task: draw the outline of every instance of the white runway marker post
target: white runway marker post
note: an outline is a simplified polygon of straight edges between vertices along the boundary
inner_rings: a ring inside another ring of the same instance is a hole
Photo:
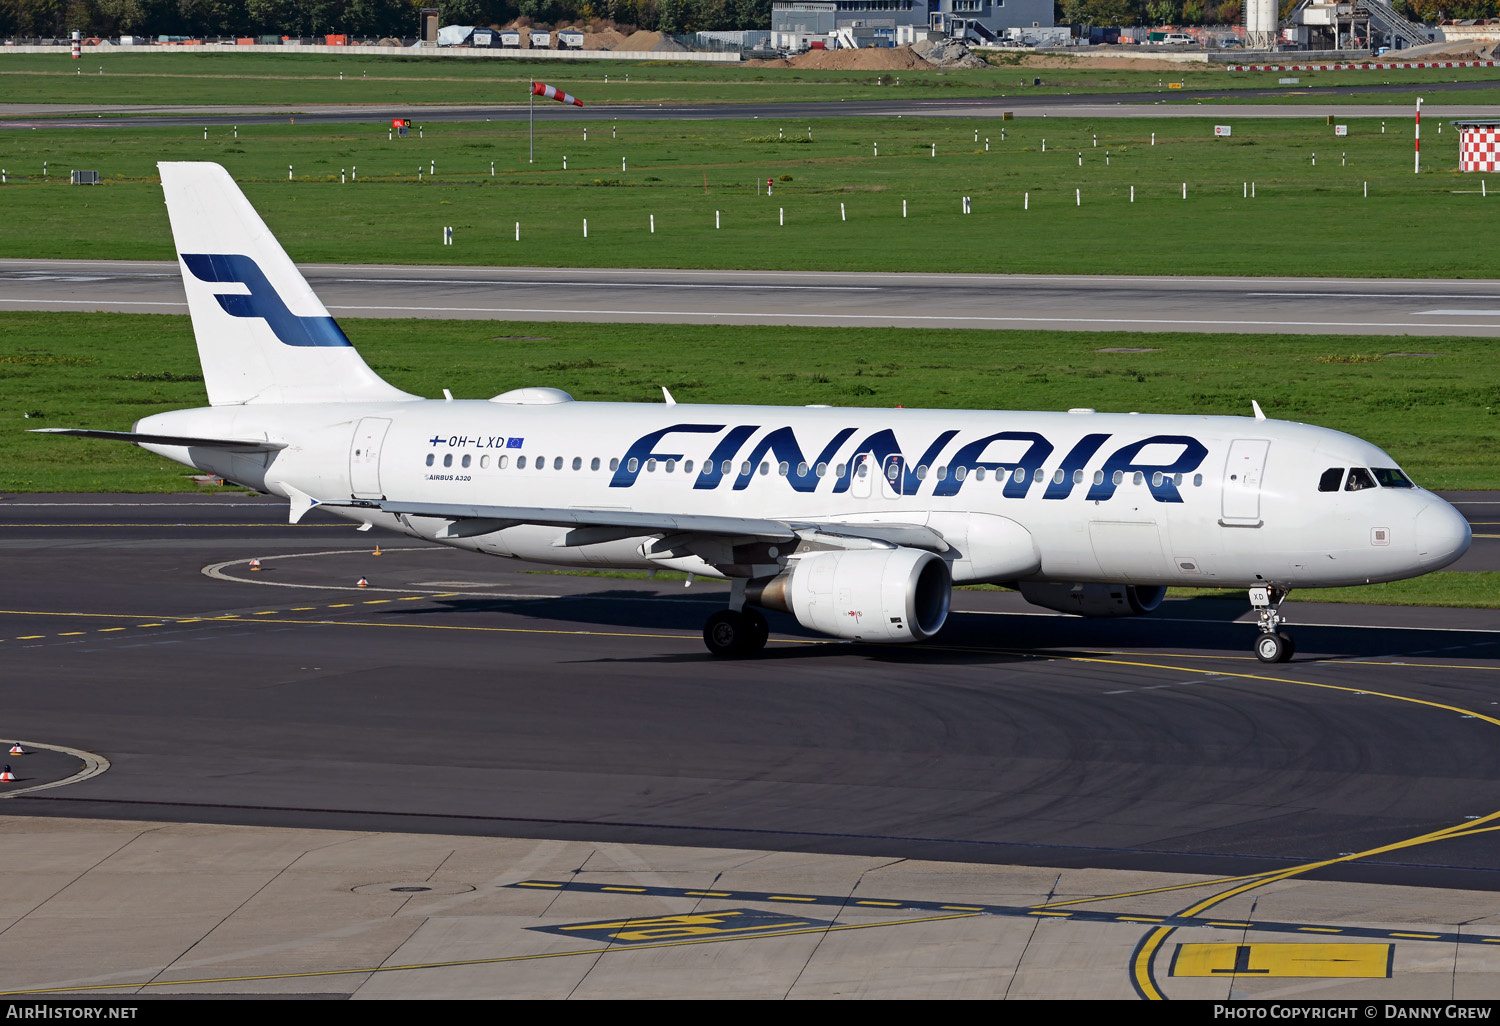
[[[583,237],[586,238],[588,237],[588,222],[586,218],[583,221]]]
[[[778,208],[779,212],[779,225],[784,226],[784,208]]]
[[[1135,189],[1133,185],[1130,188],[1130,202],[1134,204],[1135,194]]]
[[[902,204],[902,217],[905,218],[907,217],[907,200],[903,199]]]
[[[716,210],[715,215],[715,226],[716,230],[720,228],[720,211]]]
[[[841,218],[841,222],[846,221],[846,212],[845,203],[841,202],[840,205]]]
[[[936,154],[936,148],[934,142],[931,146],[931,156],[935,158]]]
[[[1075,189],[1075,205],[1081,207],[1081,189]]]
[[[1029,192],[1023,194],[1023,210],[1029,210]]]
[[[1182,198],[1184,201],[1187,197],[1187,193],[1186,184],[1185,181],[1182,185]]]
[[[649,215],[649,219],[650,233],[654,233],[654,214]]]
[[[518,220],[515,224],[515,240],[519,243],[520,235],[520,225]]]

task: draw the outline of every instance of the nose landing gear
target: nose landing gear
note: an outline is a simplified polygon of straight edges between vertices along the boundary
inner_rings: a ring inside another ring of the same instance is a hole
[[[1267,663],[1285,662],[1291,659],[1295,652],[1295,645],[1290,635],[1279,629],[1284,622],[1278,608],[1288,595],[1288,589],[1269,586],[1249,589],[1249,597],[1252,605],[1257,611],[1260,634],[1254,645],[1254,653],[1260,661]]]

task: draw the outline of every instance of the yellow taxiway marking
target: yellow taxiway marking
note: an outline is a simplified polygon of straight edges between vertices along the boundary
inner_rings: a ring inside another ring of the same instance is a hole
[[[1318,869],[1441,840],[1498,830],[1494,824],[1500,817],[1498,810],[1482,816],[1407,839],[1361,851],[1255,876],[1200,882],[1197,886],[1232,884],[1229,888],[1196,903],[1178,913],[1179,917],[1193,917],[1226,900],[1260,887]],[[1344,685],[1223,671],[1225,677],[1269,682],[1296,687],[1304,687],[1386,699],[1462,715],[1500,726],[1500,719],[1445,703]],[[1131,970],[1137,990],[1149,1000],[1161,1000],[1165,997],[1155,985],[1151,967],[1158,950],[1175,928],[1162,926],[1152,931],[1136,949]],[[1200,672],[1193,669],[1143,662],[1087,657],[1071,657],[1071,661],[1112,664],[1185,673]],[[1391,933],[1413,939],[1434,939],[1436,935]]]
[[[689,896],[717,897],[726,898],[733,896],[730,892],[713,892],[691,891],[686,891],[685,894]]]
[[[1323,943],[1312,944],[1284,943],[1191,943],[1178,945],[1169,974],[1175,977],[1211,977],[1216,976],[1286,978],[1386,978],[1390,976],[1393,945],[1378,943]]]
[[[391,972],[499,964],[557,958],[601,956],[648,949],[715,943],[725,943],[802,935],[854,931],[971,918],[972,914],[921,917],[873,923],[866,922],[784,930],[778,932],[707,937],[623,946],[617,945],[568,951],[558,951],[474,959],[393,965],[385,965],[305,972],[175,980],[152,980],[135,983],[118,983],[0,992],[0,996],[170,987],[318,978],[345,975],[370,975]]]

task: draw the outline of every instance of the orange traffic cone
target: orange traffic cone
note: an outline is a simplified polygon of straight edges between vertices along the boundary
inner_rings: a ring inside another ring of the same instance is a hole
[[[258,571],[262,569],[258,558],[252,558],[249,565],[249,569],[252,571]]]
[[[382,554],[379,546],[377,542],[377,545],[374,550],[373,553],[374,556],[379,556]]]
[[[9,754],[16,755],[23,755],[27,753],[18,742],[12,745],[9,750]]]
[[[368,583],[367,578],[361,577],[357,583],[357,587],[368,587]]]
[[[3,771],[0,771],[0,782],[13,782],[17,779],[11,771],[10,767],[7,763],[4,767]]]

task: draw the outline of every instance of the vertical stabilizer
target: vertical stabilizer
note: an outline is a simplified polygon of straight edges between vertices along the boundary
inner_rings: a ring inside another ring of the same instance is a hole
[[[418,398],[390,386],[367,366],[225,169],[209,162],[163,162],[158,165],[210,403],[216,406],[255,403],[373,402]]]

